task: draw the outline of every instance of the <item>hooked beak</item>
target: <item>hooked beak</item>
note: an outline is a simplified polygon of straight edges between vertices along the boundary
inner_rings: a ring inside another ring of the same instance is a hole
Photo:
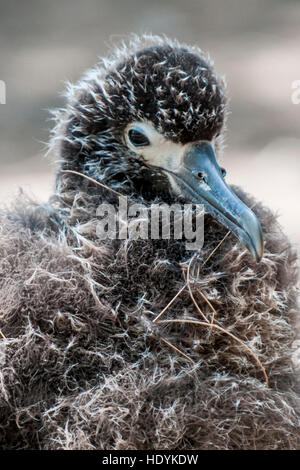
[[[223,225],[235,234],[240,241],[247,247],[257,262],[262,258],[263,252],[263,236],[261,226],[257,218],[250,208],[243,203],[226,183],[221,169],[216,160],[213,148],[210,143],[205,141],[194,144],[188,147],[183,157],[182,165],[178,168],[174,170],[165,169],[175,181],[180,189],[182,195],[191,202],[203,204],[207,212],[215,218]]]

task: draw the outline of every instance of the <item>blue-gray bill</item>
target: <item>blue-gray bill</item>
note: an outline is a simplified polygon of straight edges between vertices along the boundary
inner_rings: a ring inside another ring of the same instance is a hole
[[[234,233],[237,237],[248,249],[257,262],[263,257],[263,236],[260,223],[253,211],[241,201],[233,191],[226,183],[224,179],[224,171],[218,164],[216,160],[213,148],[209,142],[200,142],[190,145],[184,156],[182,166],[173,171],[167,171],[173,175],[185,198],[191,202],[203,204],[207,212],[215,218],[227,228]]]

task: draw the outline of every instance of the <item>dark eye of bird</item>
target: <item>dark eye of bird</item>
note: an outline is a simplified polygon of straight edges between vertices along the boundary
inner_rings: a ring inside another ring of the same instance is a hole
[[[220,168],[222,176],[225,178],[227,173],[225,169],[225,168],[220,167],[222,168]]]
[[[146,146],[150,144],[150,142],[148,138],[141,132],[140,131],[135,129],[130,129],[132,130],[129,130],[128,136],[131,143],[132,144],[137,147],[140,146]]]

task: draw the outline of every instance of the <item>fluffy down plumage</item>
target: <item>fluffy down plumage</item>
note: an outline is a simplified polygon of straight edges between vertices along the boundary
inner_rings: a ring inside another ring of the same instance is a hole
[[[271,212],[241,190],[235,187],[239,195],[259,216],[265,236],[265,255],[258,264],[231,234],[203,267],[203,262],[226,234],[226,229],[208,215],[205,221],[205,244],[196,261],[201,269],[191,285],[191,291],[205,315],[211,315],[208,305],[198,293],[203,292],[216,310],[216,323],[242,340],[257,356],[266,369],[270,384],[266,387],[262,371],[244,346],[219,330],[187,324],[153,324],[152,320],[171,300],[185,283],[184,274],[191,257],[182,240],[159,240],[99,241],[95,234],[96,208],[100,200],[114,202],[116,196],[79,176],[59,173],[56,197],[45,206],[32,203],[22,196],[10,210],[2,210],[0,233],[0,328],[5,338],[0,339],[0,449],[300,449],[299,421],[300,415],[297,379],[291,365],[291,346],[295,337],[297,268],[295,253]],[[77,159],[78,167],[73,166],[78,151],[72,153],[79,141],[70,135],[61,143],[75,118],[69,108],[59,119],[55,140],[59,141],[61,168],[87,169],[86,154]],[[164,319],[180,318],[202,320],[186,288],[165,314]],[[193,359],[193,364],[165,344],[160,337],[166,338]],[[89,134],[86,134],[86,152],[91,151]],[[132,186],[126,193],[133,198]],[[117,184],[117,180],[110,186],[120,189]],[[95,177],[95,164],[90,169]],[[151,203],[140,195],[145,204]]]

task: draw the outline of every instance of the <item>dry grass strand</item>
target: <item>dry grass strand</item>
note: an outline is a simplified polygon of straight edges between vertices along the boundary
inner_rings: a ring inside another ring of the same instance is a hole
[[[226,334],[243,346],[254,359],[259,366],[264,376],[267,389],[269,387],[269,383],[268,376],[264,367],[259,359],[255,353],[241,340],[237,337],[220,326],[216,324],[212,324],[210,323],[193,320],[183,319],[175,319],[173,320],[161,320],[157,323],[165,324],[178,323],[182,323],[193,324],[201,326],[208,326],[219,330]]]

